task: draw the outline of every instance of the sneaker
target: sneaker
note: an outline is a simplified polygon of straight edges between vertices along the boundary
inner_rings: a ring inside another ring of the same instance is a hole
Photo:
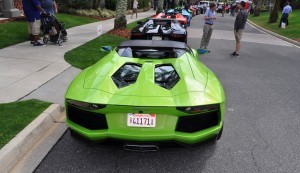
[[[45,45],[39,42],[37,42],[32,44],[35,46],[45,46]]]
[[[234,57],[240,57],[238,56],[240,55],[235,52],[234,51],[231,55]]]
[[[196,51],[200,54],[204,54],[209,52],[208,51],[204,49],[199,49]]]

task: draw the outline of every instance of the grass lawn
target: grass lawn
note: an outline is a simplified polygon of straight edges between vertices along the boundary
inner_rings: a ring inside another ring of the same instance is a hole
[[[253,17],[253,15],[250,15],[248,19],[260,26],[269,30],[276,33],[292,39],[300,39],[300,9],[296,9],[298,10],[293,10],[293,11],[289,16],[288,21],[289,19],[289,25],[284,29],[278,27],[281,17],[281,13],[279,14],[278,21],[275,23],[271,23],[273,24],[268,23],[269,17],[269,12],[265,12],[261,13],[261,15],[257,17]]]
[[[25,101],[15,102],[4,104],[0,104],[0,149],[13,138],[38,116],[47,108],[51,105],[51,103],[39,101],[37,100],[29,100]]]
[[[27,25],[26,21],[14,21],[16,22],[12,22],[1,24],[0,25],[0,36],[1,40],[0,45],[0,49],[26,41],[28,40],[28,36]],[[90,18],[72,15],[66,14],[56,14],[56,16],[59,21],[63,21],[65,24],[65,28],[70,28],[72,27],[90,23],[95,22],[99,21],[98,20]]]
[[[65,54],[65,60],[73,66],[80,69],[84,69],[92,65],[98,61],[107,54],[109,53],[100,51],[102,45],[103,46],[110,46],[115,47],[120,44],[119,43],[128,39],[116,36],[107,33],[98,37],[93,40],[88,42],[83,45],[76,48],[70,51]],[[136,22],[129,23],[127,26],[128,29],[131,29],[138,25],[136,20]],[[140,21],[144,21],[148,18],[139,20]]]

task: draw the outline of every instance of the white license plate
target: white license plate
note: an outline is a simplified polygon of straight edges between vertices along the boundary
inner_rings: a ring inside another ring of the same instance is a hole
[[[155,127],[156,125],[156,114],[145,114],[135,113],[137,114],[132,113],[128,113],[127,118],[127,126],[136,127]]]
[[[160,36],[152,36],[152,40],[162,40],[162,37]]]

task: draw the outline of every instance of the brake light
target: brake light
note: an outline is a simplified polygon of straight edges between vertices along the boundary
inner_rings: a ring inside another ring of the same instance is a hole
[[[181,38],[185,35],[179,34],[172,34],[173,37],[177,38]]]
[[[188,113],[190,114],[199,113],[208,112],[216,110],[219,110],[220,107],[219,104],[215,104],[211,105],[198,106],[182,107],[176,107],[176,109],[182,112]]]

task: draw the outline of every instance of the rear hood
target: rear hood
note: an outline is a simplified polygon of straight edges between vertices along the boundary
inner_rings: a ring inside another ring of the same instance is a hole
[[[84,89],[93,89],[100,90],[113,95],[125,96],[152,97],[171,97],[184,94],[195,92],[204,92],[207,82],[207,69],[204,67],[202,68],[195,66],[192,61],[190,66],[191,57],[188,58],[185,53],[182,57],[176,59],[166,60],[157,60],[150,62],[145,60],[135,59],[134,58],[130,59],[132,63],[143,64],[137,79],[134,83],[124,87],[118,88],[114,82],[111,77],[119,68],[127,62],[128,62],[128,58],[117,57],[118,55],[109,62],[107,62],[104,64],[96,64],[91,68],[87,70],[84,79]],[[158,85],[154,81],[154,69],[156,64],[172,64],[178,74],[180,79],[172,89],[166,89]],[[114,61],[115,59],[119,59],[118,61]]]

